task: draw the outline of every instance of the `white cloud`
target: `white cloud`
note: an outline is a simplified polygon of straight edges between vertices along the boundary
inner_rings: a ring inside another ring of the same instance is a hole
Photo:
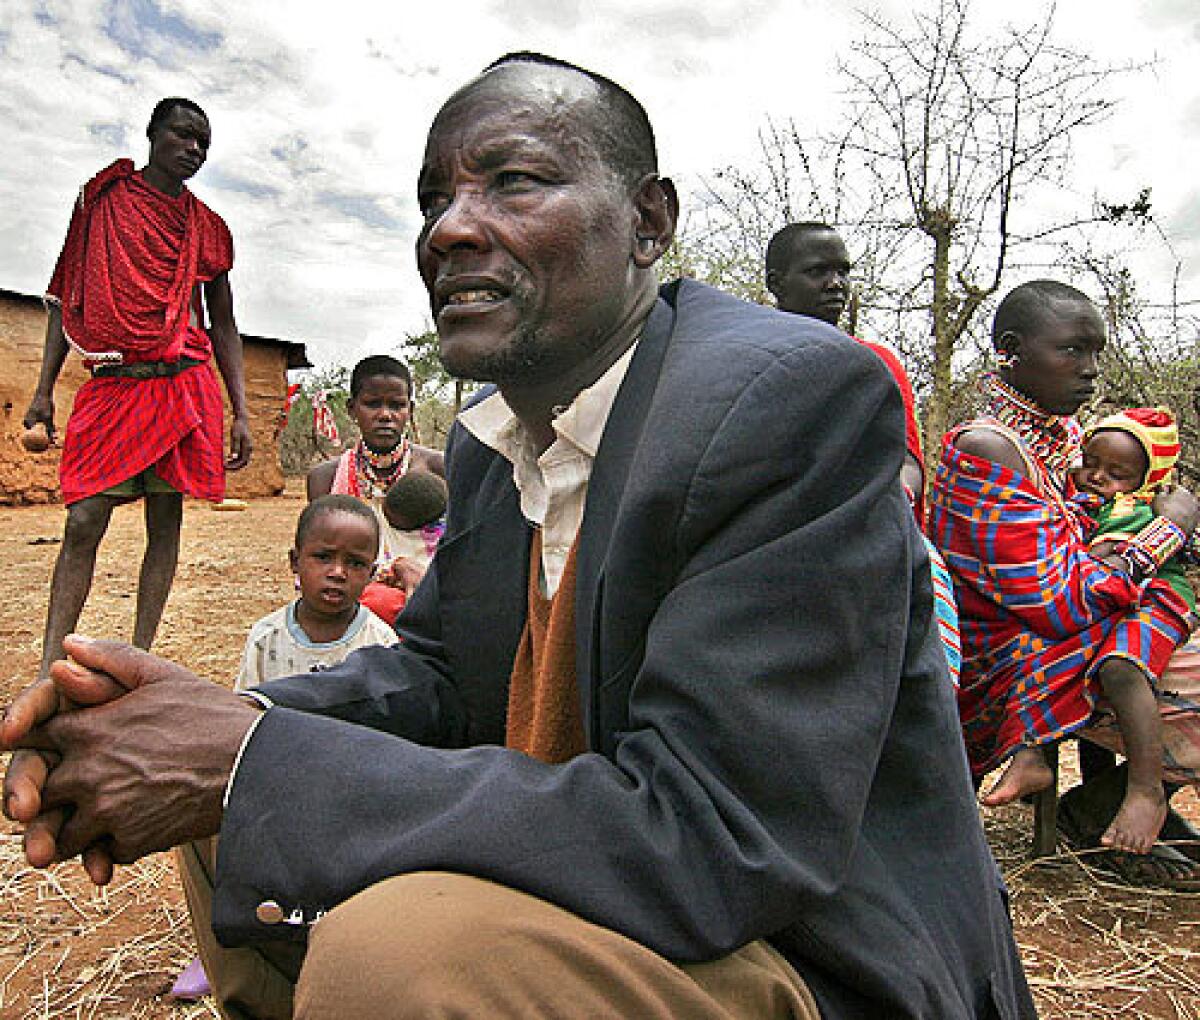
[[[838,112],[836,58],[846,55],[855,31],[851,7],[828,0],[714,0],[701,6],[674,0],[512,0],[431,5],[223,0],[5,1],[0,15],[0,286],[39,294],[49,276],[75,192],[84,179],[119,155],[145,159],[144,125],[155,99],[171,94],[189,95],[208,109],[215,133],[210,163],[195,180],[195,190],[230,222],[238,251],[234,279],[239,322],[247,331],[302,339],[316,362],[344,360],[426,328],[429,314],[411,255],[417,220],[412,196],[427,124],[449,92],[507,49],[538,49],[588,65],[627,85],[645,103],[657,130],[664,170],[677,177],[685,196],[717,166],[753,160],[764,119],[794,117],[805,130],[830,126]],[[1193,170],[1200,162],[1196,112],[1200,91],[1194,71],[1200,52],[1193,2],[1161,0],[1140,12],[1141,5],[1062,0],[1057,21],[1059,39],[1108,60],[1160,58],[1155,73],[1113,84],[1129,96],[1109,125],[1079,140],[1075,189],[1124,197],[1152,185],[1157,208],[1169,213],[1179,253],[1199,255],[1200,224],[1190,205]],[[1042,15],[1040,0],[1011,0],[1002,16],[1024,22]],[[885,15],[907,18],[910,7],[897,1],[881,5]],[[999,16],[980,4],[979,17]]]

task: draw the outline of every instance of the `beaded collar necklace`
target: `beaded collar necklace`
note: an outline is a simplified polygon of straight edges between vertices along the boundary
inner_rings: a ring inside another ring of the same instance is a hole
[[[388,453],[377,453],[369,449],[361,439],[356,445],[354,463],[360,494],[369,499],[382,498],[393,483],[408,472],[412,451],[408,438],[404,437],[399,445]]]
[[[988,401],[987,411],[999,421],[1019,434],[1034,457],[1041,463],[1060,492],[1067,492],[1068,471],[1080,462],[1082,447],[1082,430],[1074,416],[1049,415],[1028,398],[1003,381],[997,374],[990,373],[983,379],[983,389]]]

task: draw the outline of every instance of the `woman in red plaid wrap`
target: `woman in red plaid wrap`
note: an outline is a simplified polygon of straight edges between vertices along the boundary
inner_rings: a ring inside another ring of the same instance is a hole
[[[1074,490],[1068,471],[1079,458],[1080,429],[1072,416],[1094,392],[1105,328],[1094,306],[1081,292],[1053,281],[1038,281],[1016,288],[998,307],[992,334],[1002,368],[989,382],[987,414],[948,434],[932,493],[931,531],[953,574],[962,617],[963,661],[959,705],[972,769],[978,779],[1005,759],[1011,762],[1002,778],[983,799],[987,805],[1003,804],[1047,786],[1053,779],[1039,748],[1089,724],[1102,694],[1118,713],[1129,765],[1104,777],[1085,775],[1085,785],[1063,798],[1067,814],[1088,818],[1086,842],[1115,848],[1125,875],[1136,880],[1180,883],[1194,880],[1200,870],[1177,854],[1146,858],[1167,815],[1162,766],[1162,730],[1152,688],[1175,647],[1187,638],[1191,622],[1187,604],[1155,575],[1157,566],[1187,539],[1198,519],[1196,500],[1182,489],[1164,493],[1156,507],[1174,545],[1132,539],[1126,560],[1103,562],[1087,553],[1087,518],[1070,500]]]
[[[53,576],[42,658],[42,674],[62,653],[62,638],[74,628],[90,588],[97,549],[116,505],[144,495],[147,541],[139,582],[133,643],[150,648],[176,569],[183,494],[216,501],[224,495],[224,470],[241,468],[250,458],[250,439],[243,378],[241,342],[234,322],[228,273],[233,261],[232,239],[224,222],[183,185],[205,161],[211,137],[207,115],[189,99],[169,98],[156,105],[146,132],[151,144],[148,164],[138,172],[128,158],[116,161],[83,186],[46,297],[49,315],[42,369],[24,424],[43,423],[54,438],[53,388],[70,347],[76,349],[94,376],[78,391],[67,427],[60,469],[61,486],[68,513],[63,543]],[[221,390],[212,365],[214,355],[232,404],[231,457],[224,461]],[[206,308],[212,324],[205,330]]]

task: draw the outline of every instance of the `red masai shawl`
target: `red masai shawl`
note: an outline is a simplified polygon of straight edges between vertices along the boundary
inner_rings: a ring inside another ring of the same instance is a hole
[[[148,186],[129,160],[118,160],[87,183],[82,190],[46,298],[61,306],[64,335],[84,356],[107,355],[95,361],[177,361],[184,356],[208,362],[212,352],[197,285],[229,270],[233,260],[232,238],[224,222],[185,188],[175,197]],[[64,500],[69,504],[105,490],[153,465],[160,476],[182,492],[204,499],[220,499],[224,491],[222,404],[220,388],[210,363],[168,377],[151,379],[93,378],[79,390],[66,431],[60,474]]]

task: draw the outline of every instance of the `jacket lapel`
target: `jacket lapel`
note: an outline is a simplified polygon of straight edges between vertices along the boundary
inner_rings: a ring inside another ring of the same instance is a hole
[[[594,690],[599,679],[595,640],[602,603],[604,566],[633,458],[640,443],[675,320],[674,286],[664,288],[644,327],[636,351],[620,387],[606,424],[589,481],[585,509],[578,540],[576,592],[576,665],[585,734],[592,735]]]
[[[443,637],[460,693],[470,708],[469,740],[482,743],[504,743],[509,673],[524,624],[528,593],[529,544],[532,531],[521,512],[509,462],[470,436],[473,458],[467,468],[475,478],[475,499],[470,501],[474,517],[443,539],[434,561],[438,568]]]

